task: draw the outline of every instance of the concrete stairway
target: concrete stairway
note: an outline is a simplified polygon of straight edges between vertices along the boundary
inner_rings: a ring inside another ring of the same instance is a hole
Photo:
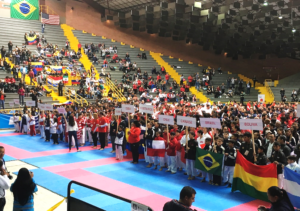
[[[15,19],[5,18],[0,18],[1,33],[0,34],[0,47],[4,46],[7,52],[8,50],[7,44],[10,40],[13,44],[13,50],[16,46],[21,47],[24,42],[24,34],[27,33],[27,34],[31,31],[39,32],[42,38],[41,27],[41,23],[38,21],[31,20],[33,21]],[[54,44],[58,45],[59,49],[64,48],[65,46],[66,39],[64,36],[63,30],[58,26],[46,25],[44,36],[47,40],[48,43]],[[10,108],[9,103],[13,101],[13,99],[18,99],[18,95],[15,93],[6,93],[5,108]],[[38,97],[45,103],[59,103],[51,97],[50,97]],[[12,76],[12,74],[5,71],[0,71],[0,79],[4,79],[7,76]],[[37,54],[36,45],[28,45],[26,46],[33,54]],[[66,59],[62,59],[64,64],[68,64],[68,61]],[[31,100],[31,98],[29,97],[24,100]]]
[[[189,62],[183,61],[179,61],[179,59],[173,58],[172,59],[167,56],[162,56],[163,60],[165,61],[171,65],[178,66],[182,67],[180,68],[175,68],[176,72],[180,75],[182,75],[183,74],[185,79],[187,80],[188,76],[193,75],[197,73],[199,73],[201,80],[202,80],[203,73],[202,72],[204,68],[209,68],[206,66],[200,66],[200,67],[196,64],[189,64]],[[223,71],[223,73],[219,75],[217,71],[216,70],[215,76],[212,77],[211,85],[215,88],[223,83],[227,87],[226,80],[229,78],[227,77],[240,79],[237,74],[228,74],[228,72]],[[227,97],[223,96],[220,98],[214,98],[214,95],[207,95],[207,91],[203,91],[203,93],[206,97],[211,99],[212,101],[216,101],[227,102],[230,100],[236,100],[238,103],[240,100],[240,96],[236,95],[235,95],[231,98],[225,98]],[[250,95],[245,95],[245,102],[249,100],[251,101],[255,101],[257,100],[257,96],[259,92],[253,88],[251,88],[250,93]],[[246,84],[244,81],[244,90],[246,90]],[[215,69],[217,70],[217,66]],[[225,91],[227,91],[226,87]]]
[[[285,90],[285,94],[287,98],[287,101],[291,102],[291,94],[293,90],[296,90],[298,94],[299,97],[300,95],[299,96],[300,82],[300,73],[298,73],[280,80],[279,81],[278,85],[275,87],[271,87],[271,89],[274,95],[275,100],[277,101],[281,101],[281,99],[280,90],[283,88]]]

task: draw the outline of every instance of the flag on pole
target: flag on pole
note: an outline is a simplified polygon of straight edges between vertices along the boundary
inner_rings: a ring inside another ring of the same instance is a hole
[[[163,140],[147,140],[147,155],[150,156],[155,157],[153,156],[164,157],[165,155],[165,141]]]
[[[41,19],[42,23],[46,24],[55,25],[59,25],[60,19],[59,15],[50,15],[45,13],[41,13]]]
[[[68,75],[64,75],[63,78],[63,83],[68,83]]]
[[[243,155],[239,152],[237,152],[236,164],[235,167],[232,186],[232,192],[238,190],[239,190],[243,193],[248,195],[254,198],[260,199],[268,202],[267,191],[271,186],[278,186],[277,173],[277,167],[274,163],[267,165],[262,166],[253,164],[245,159]]]
[[[42,71],[43,69],[43,62],[31,62],[31,67],[34,69],[36,69],[36,71]]]
[[[285,167],[284,170],[284,177],[283,186],[287,193],[291,202],[294,207],[300,208],[300,174],[297,173],[290,169]]]

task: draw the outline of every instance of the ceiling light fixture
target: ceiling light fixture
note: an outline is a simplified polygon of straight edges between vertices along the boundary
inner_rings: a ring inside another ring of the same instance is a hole
[[[268,2],[266,1],[264,1],[263,5],[266,6],[268,5]]]
[[[281,19],[284,17],[280,16],[277,18]]]
[[[296,31],[296,29],[294,27],[292,30],[292,33],[295,33]]]

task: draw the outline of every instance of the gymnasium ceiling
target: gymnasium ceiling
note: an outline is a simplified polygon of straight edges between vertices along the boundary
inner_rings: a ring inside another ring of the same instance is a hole
[[[173,40],[185,40],[186,43],[202,45],[204,50],[214,50],[216,54],[226,53],[228,57],[236,57],[236,55],[241,55],[245,58],[251,57],[251,55],[259,53],[263,57],[268,54],[274,53],[281,57],[291,57],[296,58],[300,57],[300,0],[213,0],[197,1],[198,5],[195,5],[195,0],[171,0],[167,1],[151,0],[94,0],[100,5],[113,11],[106,19],[113,20],[116,25],[122,28],[131,28],[136,31],[145,31],[151,34],[157,34],[163,37],[172,37]]]

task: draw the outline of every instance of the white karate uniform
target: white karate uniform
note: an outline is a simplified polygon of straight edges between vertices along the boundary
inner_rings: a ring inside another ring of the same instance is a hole
[[[123,158],[123,152],[122,147],[123,143],[124,133],[123,131],[119,132],[118,132],[116,137],[115,139],[116,155],[116,159],[122,160]],[[120,138],[117,136],[121,136]]]

